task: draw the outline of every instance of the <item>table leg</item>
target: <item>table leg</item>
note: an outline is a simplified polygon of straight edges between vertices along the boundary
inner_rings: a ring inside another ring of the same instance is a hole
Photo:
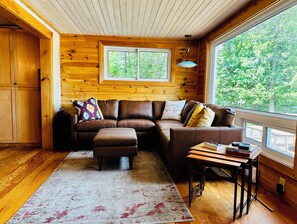
[[[247,209],[246,214],[250,213],[249,212],[249,208],[251,199],[251,195],[252,181],[252,171],[253,161],[250,159],[248,163],[249,174],[248,175],[248,185],[247,200]]]
[[[256,179],[255,194],[255,199],[257,199],[257,194],[259,186],[259,159],[257,156],[256,161]]]
[[[188,171],[189,187],[189,207],[191,207],[192,195],[193,182],[192,171],[192,159],[189,159],[188,162]]]
[[[242,163],[241,168],[242,166],[242,175],[241,179],[242,177],[241,184],[241,192],[240,207],[240,218],[242,215],[243,210],[244,204],[243,206],[244,200],[244,193],[245,177],[245,163]]]
[[[203,190],[204,190],[205,182],[206,171],[206,167],[202,162],[202,174],[200,178],[200,189],[201,195]]]
[[[234,171],[234,201],[233,216],[233,221],[235,221],[237,210],[236,212],[237,208],[236,210],[237,204],[237,188],[238,172],[238,168],[235,168]]]

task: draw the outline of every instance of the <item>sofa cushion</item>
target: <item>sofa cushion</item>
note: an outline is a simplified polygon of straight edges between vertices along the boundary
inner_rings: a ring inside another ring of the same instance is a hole
[[[115,146],[136,146],[137,144],[137,137],[134,129],[128,128],[104,128],[106,129],[101,129],[96,135],[93,140],[93,143],[94,147]],[[98,153],[98,150],[94,150],[94,152]]]
[[[235,117],[235,111],[232,109],[227,107],[223,107],[213,104],[206,104],[204,105],[208,107],[211,109],[215,112],[215,116],[214,120],[212,124],[212,126],[231,126]]]
[[[153,120],[157,120],[161,119],[165,105],[165,101],[154,101],[152,102],[153,106]]]
[[[105,119],[118,119],[119,101],[117,100],[98,100],[98,105],[101,110],[103,115]]]
[[[181,118],[182,121],[184,122],[186,119],[188,115],[196,105],[199,102],[197,101],[191,100],[187,100],[184,107],[182,111]]]
[[[150,101],[133,101],[121,100],[119,103],[119,118],[120,120],[125,119],[133,119],[137,118],[144,119],[152,119],[153,115],[152,102]]]
[[[117,127],[117,121],[112,119],[105,119],[103,120],[96,120],[81,122],[79,122],[74,125],[74,129],[75,131],[84,132],[93,131],[97,131],[102,128],[113,128]]]
[[[124,119],[119,121],[118,120],[117,126],[123,128],[134,128],[137,132],[144,131],[148,131],[153,128],[155,127],[155,123],[153,121],[146,119]]]
[[[156,122],[155,120],[156,126],[158,130],[162,136],[166,141],[170,141],[170,128],[181,127],[183,127],[183,123],[177,120],[157,120]]]
[[[184,107],[186,101],[184,100],[180,100],[176,101],[166,101],[165,106],[161,119],[166,119],[181,120],[181,114]]]

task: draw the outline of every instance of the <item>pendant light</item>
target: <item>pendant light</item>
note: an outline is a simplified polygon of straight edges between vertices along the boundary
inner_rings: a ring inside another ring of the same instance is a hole
[[[187,41],[187,45],[185,50],[186,54],[186,60],[181,62],[177,64],[177,66],[185,68],[192,68],[198,65],[194,62],[188,60],[188,55],[190,51],[190,47],[188,45],[188,38],[192,37],[190,36],[192,35],[185,35],[185,37]]]

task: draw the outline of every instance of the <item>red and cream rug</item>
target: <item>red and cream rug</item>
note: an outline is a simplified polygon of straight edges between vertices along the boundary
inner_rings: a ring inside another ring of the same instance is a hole
[[[91,151],[81,151],[77,152],[71,152],[68,156],[50,177],[20,209],[10,220],[8,223],[98,223],[112,224],[117,223],[157,223],[180,222],[189,221],[193,220],[192,215],[187,208],[158,155],[154,152],[140,151],[137,157],[135,157],[132,170],[127,170],[128,162],[121,161],[122,166],[118,167],[114,165],[119,163],[117,162],[103,167],[103,171],[98,172],[98,167],[97,160],[93,158]],[[121,158],[122,161],[128,158]]]

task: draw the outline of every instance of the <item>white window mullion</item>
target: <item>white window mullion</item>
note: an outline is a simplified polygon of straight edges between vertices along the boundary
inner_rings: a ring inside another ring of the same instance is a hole
[[[137,49],[137,78],[135,79],[140,80],[140,51],[141,50]]]

